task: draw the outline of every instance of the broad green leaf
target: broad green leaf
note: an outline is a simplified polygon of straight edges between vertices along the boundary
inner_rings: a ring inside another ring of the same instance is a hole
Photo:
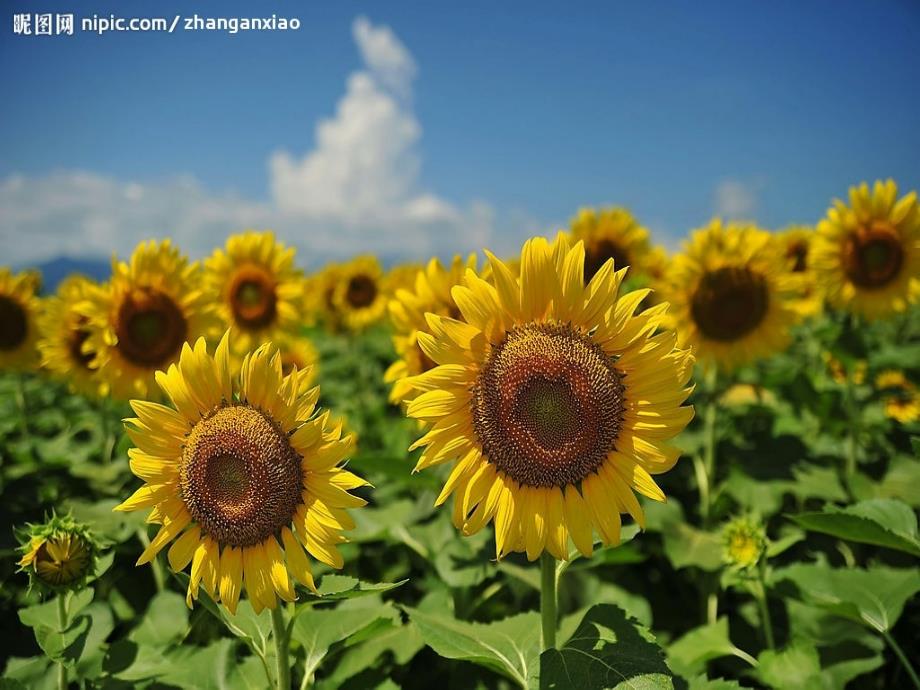
[[[520,614],[489,624],[463,622],[447,616],[424,613],[416,609],[405,608],[411,620],[418,628],[426,644],[442,657],[473,662],[509,677],[521,687],[528,687],[536,683],[540,652],[541,626],[539,614],[532,612]]]
[[[129,634],[128,638],[140,645],[149,645],[155,647],[165,647],[177,642],[185,635],[188,625],[188,610],[184,597],[177,593],[170,591],[163,591],[154,596],[141,620],[140,624]]]
[[[233,640],[224,638],[206,647],[197,647],[190,645],[179,645],[169,651],[166,656],[162,675],[158,677],[158,681],[167,687],[176,686],[190,690],[228,690],[232,687],[227,678],[232,657]],[[263,673],[263,684],[265,679]]]
[[[728,619],[723,616],[714,623],[701,626],[690,631],[667,647],[667,654],[670,667],[680,676],[691,676],[704,671],[708,661],[725,656],[738,656],[751,663],[753,659],[733,644],[729,638]]]
[[[45,626],[38,626],[34,628],[35,638],[39,645],[47,656],[54,661],[61,663],[69,667],[74,665],[84,652],[86,642],[92,623],[92,618],[84,614],[80,614],[63,631]]]
[[[664,550],[674,568],[679,569],[690,566],[694,566],[706,571],[715,571],[723,566],[723,543],[720,534],[700,530],[686,523],[673,523],[668,530],[664,530]]]
[[[814,512],[788,516],[805,529],[824,533],[850,541],[871,544],[907,552],[915,556],[920,556],[920,538],[918,538],[917,519],[913,509],[899,501],[888,499],[877,499],[860,502],[845,508],[826,506],[823,512]]]
[[[304,674],[313,675],[332,646],[359,636],[400,624],[400,616],[391,604],[378,604],[374,606],[364,606],[351,609],[340,607],[333,609],[325,608],[305,607],[297,613],[292,629],[292,640],[300,644],[304,651]]]
[[[348,576],[336,575],[324,575],[317,589],[319,597],[307,593],[306,600],[319,601],[332,601],[380,594],[405,584],[409,580],[404,580],[393,583],[367,583]]]
[[[759,655],[758,660],[759,664],[755,672],[758,679],[767,686],[779,690],[830,690],[822,674],[818,654],[814,647],[802,644],[795,644],[780,651],[766,650]]]
[[[392,655],[394,664],[401,666],[407,664],[425,645],[420,633],[414,624],[410,623],[381,630],[367,640],[348,649],[342,653],[333,673],[326,680],[334,687],[340,686],[344,681],[374,666],[384,654]]]
[[[797,564],[776,571],[771,579],[782,587],[787,582],[793,584],[793,595],[805,602],[828,611],[834,614],[863,624],[881,633],[889,631],[900,616],[906,601],[920,590],[920,569],[896,569],[883,566],[875,566],[868,569],[834,569],[819,564]]]
[[[704,674],[690,679],[687,690],[745,690],[737,681],[722,679],[708,679]]]
[[[110,609],[106,603],[96,602],[85,608],[82,615],[88,616],[93,620],[85,643],[84,651],[77,663],[76,674],[81,678],[98,678],[102,673],[106,646],[105,641],[114,628],[114,619]]]
[[[58,599],[55,597],[46,602],[21,609],[18,613],[20,621],[25,625],[31,627],[45,626],[55,630],[59,630],[58,605]],[[69,596],[67,603],[67,609],[68,617],[72,620],[87,606],[91,603],[94,597],[94,590],[90,588],[85,588]]]
[[[539,687],[543,690],[565,690],[572,688],[586,690],[614,688],[618,690],[659,689],[666,690],[674,687],[672,674],[666,663],[661,649],[647,630],[628,618],[623,610],[613,605],[603,604],[591,607],[573,635],[560,648],[547,650],[540,655],[540,678]]]
[[[58,690],[57,677],[57,665],[52,663],[46,656],[38,656],[29,658],[21,658],[13,657],[8,660],[4,673],[4,680],[15,683],[20,683],[22,687],[32,690]]]

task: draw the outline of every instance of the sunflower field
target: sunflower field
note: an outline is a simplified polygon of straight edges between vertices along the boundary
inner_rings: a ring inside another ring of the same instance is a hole
[[[816,224],[772,232],[750,223],[713,219],[670,253],[624,208],[584,209],[557,236],[530,238],[514,257],[482,253],[388,267],[367,255],[305,274],[294,251],[268,232],[242,231],[198,263],[168,240],[147,240],[128,257],[115,258],[105,283],[74,274],[51,291],[36,272],[0,269],[0,453],[2,688],[279,688],[677,688],[686,690],[920,688],[920,391],[920,205],[915,194],[881,181],[852,187]]]

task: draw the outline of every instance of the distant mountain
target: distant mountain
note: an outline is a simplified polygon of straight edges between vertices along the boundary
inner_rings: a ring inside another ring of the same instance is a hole
[[[108,259],[100,258],[84,258],[58,257],[41,264],[29,266],[19,266],[20,270],[30,268],[38,269],[42,275],[42,290],[44,294],[54,293],[58,284],[67,276],[74,273],[79,273],[98,281],[107,280],[111,274],[111,264]]]

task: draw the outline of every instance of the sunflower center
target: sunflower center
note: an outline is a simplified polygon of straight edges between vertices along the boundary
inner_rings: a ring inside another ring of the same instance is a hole
[[[487,460],[521,484],[535,487],[564,486],[577,483],[596,470],[615,447],[625,408],[625,390],[622,374],[615,368],[613,360],[586,335],[566,324],[533,323],[516,327],[507,333],[504,341],[492,349],[472,390],[471,408],[474,429]]]
[[[137,287],[125,296],[119,308],[116,329],[119,350],[130,362],[143,367],[164,366],[176,357],[186,339],[188,326],[180,308],[170,296],[152,287]]]
[[[786,254],[787,258],[791,259],[793,264],[792,267],[793,272],[804,272],[807,267],[807,259],[808,247],[806,243],[802,242],[795,242],[788,247]]]
[[[72,535],[65,536],[43,543],[38,549],[34,562],[34,567],[39,578],[52,585],[64,585],[75,581],[85,574],[89,561],[89,553],[82,540]]]
[[[245,328],[252,329],[262,328],[274,322],[277,314],[277,297],[275,284],[270,275],[259,266],[249,265],[238,269],[231,284],[229,293],[231,306],[236,322]]]
[[[740,339],[754,330],[763,320],[767,313],[769,300],[765,277],[744,267],[722,267],[703,276],[691,302],[691,313],[694,321],[704,336],[712,340],[728,342]]]
[[[590,246],[586,248],[584,272],[586,281],[589,281],[600,269],[608,259],[613,259],[615,269],[618,270],[629,265],[629,257],[627,252],[618,244],[608,239],[601,239]]]
[[[894,280],[901,270],[904,258],[903,248],[896,232],[886,225],[876,225],[850,235],[844,250],[843,264],[847,275],[853,283],[862,288],[880,288]]]
[[[27,316],[25,310],[19,302],[7,296],[0,295],[0,350],[11,351],[16,349],[25,341],[28,331]]]
[[[259,543],[291,522],[301,498],[303,475],[300,456],[292,447],[286,434],[262,412],[244,404],[220,408],[194,426],[187,439],[180,466],[181,495],[189,511],[202,530],[223,545],[249,546]]]
[[[377,288],[376,283],[371,277],[364,275],[356,275],[350,279],[346,293],[346,298],[349,304],[354,308],[363,308],[368,306],[373,303],[377,295]]]
[[[67,344],[69,352],[73,361],[84,368],[89,369],[94,356],[92,353],[85,353],[82,348],[89,336],[89,331],[84,327],[87,319],[82,315],[77,318],[68,335]]]

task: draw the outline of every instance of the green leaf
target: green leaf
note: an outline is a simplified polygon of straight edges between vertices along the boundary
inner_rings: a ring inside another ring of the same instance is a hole
[[[704,674],[690,679],[687,690],[745,690],[742,686],[735,681],[723,679],[708,679]]]
[[[729,638],[728,619],[723,616],[714,623],[701,626],[690,631],[668,646],[667,653],[670,667],[681,676],[691,676],[704,671],[708,661],[725,656],[738,656],[750,661],[750,657],[734,645]]]
[[[781,690],[819,690],[827,687],[821,673],[821,669],[817,651],[814,647],[802,644],[795,644],[780,651],[766,650],[759,655],[758,660],[759,664],[755,673],[756,677],[767,686]]]
[[[351,577],[338,575],[324,575],[317,589],[319,597],[308,594],[306,598],[314,601],[333,601],[343,599],[348,599],[379,594],[404,585],[409,580],[403,580],[393,583],[367,583]]]
[[[681,522],[674,524],[664,532],[664,550],[674,568],[679,569],[690,566],[694,566],[706,571],[714,571],[720,569],[723,564],[723,543],[720,534],[702,531],[686,523]]]
[[[772,580],[781,587],[787,582],[794,585],[792,595],[807,603],[837,615],[860,623],[880,633],[889,631],[900,616],[906,601],[920,590],[920,572],[916,569],[895,569],[882,566],[875,566],[868,569],[834,569],[818,564],[797,564],[774,572]]]
[[[92,624],[92,618],[86,615],[80,615],[63,631],[45,626],[34,627],[35,638],[41,648],[49,658],[66,666],[73,666],[83,653],[90,628]]]
[[[84,610],[84,614],[92,618],[92,624],[85,642],[84,651],[77,663],[76,669],[77,675],[81,678],[98,678],[102,673],[106,646],[105,641],[114,628],[114,619],[110,609],[107,604],[100,602],[95,602]]]
[[[343,652],[333,672],[327,679],[332,687],[341,686],[344,681],[374,666],[383,655],[390,653],[396,666],[404,666],[425,646],[424,642],[416,626],[411,623],[383,629],[375,634],[371,638],[352,647]]]
[[[165,647],[179,641],[185,635],[188,625],[188,609],[183,596],[171,591],[163,591],[153,597],[140,623],[127,637],[140,645],[149,645],[155,647]]]
[[[20,621],[25,625],[31,627],[45,626],[55,630],[59,630],[58,613],[58,601],[56,597],[46,602],[21,609],[18,613]],[[73,619],[87,606],[91,603],[94,597],[94,591],[90,588],[85,588],[69,596],[67,604],[68,618]]]
[[[861,502],[843,509],[832,506],[826,506],[823,512],[814,512],[788,516],[795,522],[806,529],[823,533],[847,540],[895,549],[909,553],[915,556],[920,556],[920,539],[918,535],[917,518],[911,507],[899,501],[888,499],[876,499]]]
[[[623,610],[613,605],[601,604],[588,610],[572,637],[561,648],[546,650],[540,657],[540,690],[563,690],[577,688],[585,690],[615,688],[620,690],[633,689],[673,689],[673,675],[665,662],[664,656],[650,632],[626,616]]]
[[[305,654],[304,666],[306,674],[313,674],[327,654],[332,646],[371,632],[400,624],[400,616],[391,604],[377,604],[375,607],[363,606],[350,609],[341,606],[334,609],[303,608],[296,615],[292,630],[292,639],[301,644]]]
[[[473,662],[507,676],[524,688],[535,684],[538,670],[541,634],[540,615],[534,612],[523,613],[489,624],[464,622],[445,616],[426,613],[416,609],[405,608],[411,620],[418,628],[426,644],[442,657]]]
[[[190,690],[222,690],[231,687],[227,678],[234,642],[230,639],[224,638],[206,647],[196,647],[189,645],[179,645],[167,654],[162,673],[157,680],[165,686],[176,686]],[[263,673],[263,685],[265,681]]]

